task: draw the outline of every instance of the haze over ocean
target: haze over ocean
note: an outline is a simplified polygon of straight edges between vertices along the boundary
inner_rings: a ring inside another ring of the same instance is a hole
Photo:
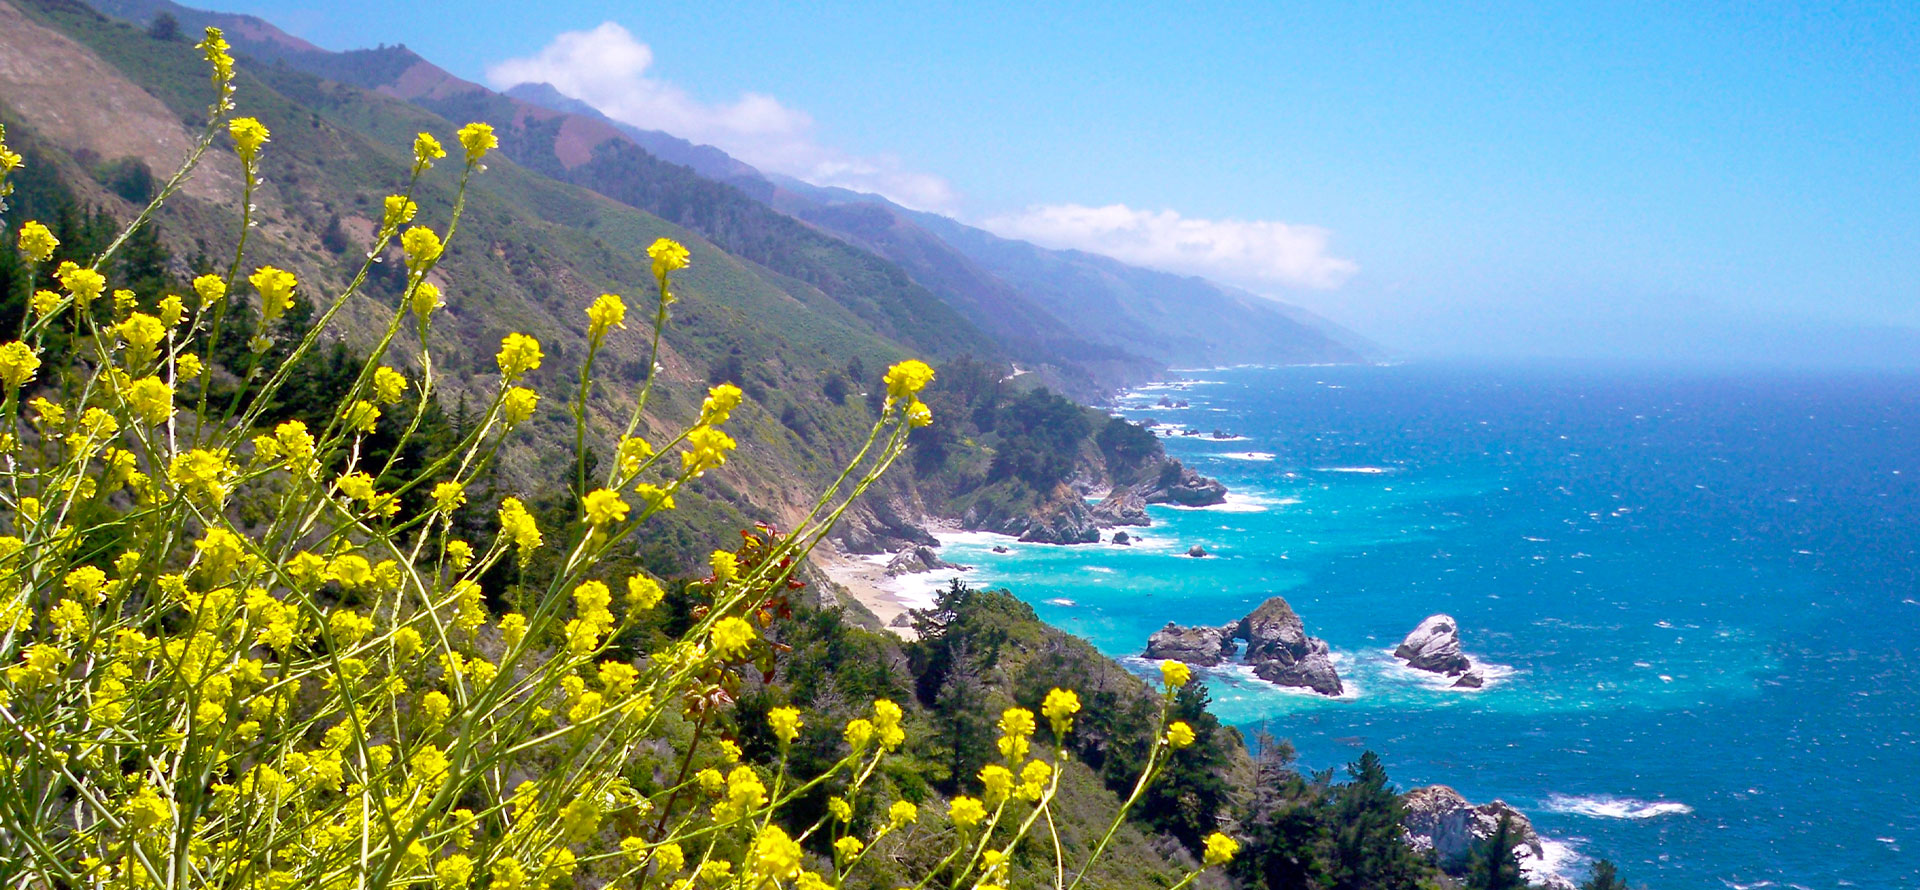
[[[1209,434],[1167,438],[1168,452],[1233,488],[1229,504],[1192,511],[1157,506],[1139,544],[1048,547],[967,534],[948,543],[946,559],[975,566],[969,584],[1009,587],[1051,623],[1087,637],[1108,655],[1135,656],[1163,623],[1225,624],[1279,593],[1333,649],[1349,693],[1338,701],[1274,688],[1234,668],[1206,673],[1218,715],[1253,735],[1263,729],[1294,742],[1304,769],[1341,766],[1369,748],[1381,753],[1397,786],[1449,783],[1477,802],[1500,797],[1522,809],[1562,852],[1617,861],[1636,884],[1666,888],[1920,886],[1920,686],[1915,686],[1920,572],[1920,378],[1888,375],[1763,375],[1406,365],[1190,371],[1187,382],[1143,388],[1120,399],[1119,414]],[[1499,677],[1481,692],[1451,691],[1399,666],[1389,650],[1424,617],[1442,611],[1459,619],[1466,651]],[[1190,402],[1186,409],[1155,406],[1162,395]],[[1197,542],[1214,556],[1186,557]]]

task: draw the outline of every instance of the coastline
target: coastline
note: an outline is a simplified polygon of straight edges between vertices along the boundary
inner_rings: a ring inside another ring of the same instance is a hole
[[[887,573],[886,566],[896,553],[861,554],[846,552],[835,540],[822,541],[813,555],[815,565],[830,581],[872,613],[886,630],[906,640],[915,639],[914,631],[904,623],[909,610],[929,608],[933,605],[931,597],[906,592],[903,580],[921,577],[927,573],[894,576]],[[945,536],[962,532],[958,524],[951,520],[922,517],[924,529],[945,541]]]

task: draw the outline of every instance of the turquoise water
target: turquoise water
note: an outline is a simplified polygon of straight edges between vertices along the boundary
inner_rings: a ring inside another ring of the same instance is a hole
[[[1633,882],[1659,888],[1920,887],[1920,671],[1920,490],[1920,379],[1866,376],[1730,376],[1412,366],[1198,370],[1184,383],[1124,396],[1118,414],[1240,439],[1169,437],[1169,452],[1233,488],[1229,504],[1196,510],[1156,507],[1140,544],[1052,548],[966,534],[948,543],[946,558],[975,566],[970,583],[1010,587],[1051,623],[1086,637],[1111,656],[1134,656],[1164,622],[1224,624],[1279,593],[1332,648],[1350,692],[1338,700],[1276,689],[1236,670],[1208,673],[1216,711],[1227,722],[1293,740],[1307,768],[1338,766],[1373,748],[1400,787],[1446,782],[1476,801],[1502,797],[1530,814],[1575,876],[1589,858],[1613,858]],[[1396,665],[1388,651],[1425,616],[1439,611],[1459,619],[1467,654],[1493,668],[1497,680],[1478,693],[1446,689]],[[1184,410],[1153,406],[1162,395],[1190,402]],[[1186,557],[1195,542],[1214,555]]]

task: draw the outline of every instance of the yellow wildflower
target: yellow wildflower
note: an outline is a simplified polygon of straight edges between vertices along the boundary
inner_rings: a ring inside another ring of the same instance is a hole
[[[228,51],[231,47],[223,38],[221,29],[210,26],[205,29],[205,38],[194,47],[201,50],[204,58],[212,68],[212,83],[225,87],[233,78],[233,60]]]
[[[442,240],[432,229],[424,226],[414,226],[401,235],[401,244],[406,264],[410,272],[418,274],[441,255],[443,248]]]
[[[789,744],[797,738],[802,722],[799,710],[791,707],[777,707],[768,711],[768,721],[776,737],[782,745]]]
[[[506,379],[514,380],[540,367],[543,357],[539,341],[531,336],[521,333],[512,333],[503,338],[501,349],[496,357],[498,365]]]
[[[791,839],[783,829],[777,825],[769,824],[761,829],[755,841],[751,861],[751,867],[754,874],[761,878],[776,881],[790,880],[798,875],[803,851],[799,843]]]
[[[1078,713],[1081,707],[1077,694],[1071,691],[1055,688],[1048,693],[1042,704],[1042,713],[1048,718],[1057,739],[1062,739],[1071,728],[1074,715]]]
[[[980,800],[966,796],[957,796],[949,804],[949,816],[955,826],[964,830],[978,825],[987,817],[987,811]]]
[[[196,294],[200,297],[202,306],[209,305],[224,298],[226,294],[227,288],[223,279],[216,275],[210,274],[203,274],[192,281],[191,285]]]
[[[637,437],[623,437],[617,447],[616,458],[619,475],[624,478],[631,477],[638,473],[644,461],[653,455],[653,448],[645,439]]]
[[[491,125],[481,122],[471,122],[460,128],[456,135],[466,154],[466,164],[471,165],[477,164],[489,150],[498,147],[498,140]]]
[[[717,621],[710,632],[713,652],[721,658],[730,660],[744,656],[757,636],[756,632],[748,622],[736,616],[730,616]]]
[[[648,511],[669,511],[675,509],[676,504],[672,496],[667,490],[651,484],[643,483],[635,486],[635,492],[646,505]]]
[[[433,161],[443,158],[447,155],[437,139],[427,132],[422,132],[417,135],[413,145],[415,162],[414,169],[416,173],[424,171],[432,166]]]
[[[511,497],[504,499],[499,510],[499,522],[502,533],[516,544],[523,557],[542,544],[543,538],[535,520],[519,499]]]
[[[163,325],[170,329],[178,325],[183,318],[185,310],[184,300],[178,294],[168,294],[160,300],[157,306],[158,316]]]
[[[509,426],[516,426],[529,420],[535,413],[539,400],[538,393],[526,387],[510,387],[502,398],[502,417]]]
[[[126,806],[126,816],[136,830],[143,832],[172,821],[174,816],[173,804],[160,796],[155,787],[143,785],[128,802]]]
[[[148,376],[135,381],[128,385],[125,395],[128,404],[139,418],[150,424],[162,423],[172,416],[174,409],[172,388],[157,376]]]
[[[649,247],[647,252],[652,261],[653,272],[656,278],[663,280],[670,273],[686,267],[690,256],[687,248],[675,241],[664,237],[658,239]]]
[[[1205,841],[1203,863],[1210,868],[1230,863],[1239,850],[1241,844],[1224,834],[1215,831]]]
[[[348,407],[342,418],[347,428],[365,434],[374,433],[381,411],[367,400],[358,400]]]
[[[98,297],[104,291],[106,280],[100,273],[68,261],[61,264],[56,276],[66,291],[82,309],[87,308],[93,299]]]
[[[252,164],[256,157],[261,146],[269,140],[269,131],[257,119],[250,117],[241,117],[229,121],[228,128],[229,134],[235,144],[235,152],[245,164]]]
[[[45,225],[37,221],[28,221],[19,229],[18,248],[36,262],[48,262],[60,242]]]
[[[629,609],[640,610],[650,610],[664,598],[664,591],[658,583],[644,575],[634,575],[628,579],[626,601]]]
[[[10,389],[16,389],[33,379],[42,363],[34,348],[20,341],[13,341],[0,346],[0,380]]]
[[[183,353],[178,356],[175,363],[178,377],[190,380],[200,377],[204,369],[204,365],[198,355],[193,353]]]
[[[30,307],[36,315],[44,316],[52,313],[59,307],[62,301],[62,297],[53,291],[39,290],[34,293],[29,302]]]
[[[589,525],[600,526],[624,521],[630,510],[629,505],[621,499],[619,493],[608,489],[601,489],[588,493],[583,499],[583,510]]]
[[[983,796],[987,805],[996,806],[1011,797],[1014,783],[1014,774],[1001,764],[989,764],[981,769],[978,775],[984,789]]]
[[[459,483],[454,481],[443,481],[433,488],[431,494],[437,511],[449,513],[465,504],[466,498],[463,486]]]
[[[113,332],[128,344],[127,364],[130,368],[143,364],[156,356],[158,344],[166,338],[167,327],[159,318],[143,313],[135,312],[112,327]]]
[[[416,284],[410,302],[410,309],[423,324],[428,319],[434,310],[444,305],[439,288],[430,282],[423,280]]]
[[[293,305],[292,295],[298,281],[293,274],[272,266],[261,266],[249,277],[249,281],[261,296],[263,322],[268,323],[276,321]]]
[[[725,463],[728,453],[737,447],[736,442],[724,432],[705,426],[697,427],[688,433],[685,440],[688,450],[681,454],[683,471],[694,476],[698,476]]]
[[[717,582],[723,584],[731,580],[736,576],[738,569],[737,556],[732,552],[721,550],[715,550],[710,555],[710,565],[713,579]]]
[[[846,836],[835,841],[833,847],[837,860],[844,862],[849,861],[857,857],[864,848],[864,843],[856,837]]]
[[[863,750],[871,743],[875,730],[872,722],[864,718],[855,718],[847,723],[843,736],[851,748],[858,752]]]
[[[1052,766],[1044,761],[1034,760],[1028,762],[1021,772],[1022,783],[1017,793],[1022,799],[1035,803],[1044,795],[1047,784],[1052,775]]]
[[[1196,741],[1196,733],[1189,724],[1183,721],[1175,721],[1169,725],[1166,737],[1168,746],[1172,749],[1177,750],[1190,746]]]
[[[612,328],[624,328],[623,322],[626,311],[625,303],[618,295],[607,293],[599,296],[586,310],[590,323],[589,332],[594,343],[599,343]]]
[[[654,847],[653,856],[663,872],[675,872],[684,867],[685,862],[684,853],[681,847],[675,843],[667,843]]]
[[[889,399],[908,399],[916,395],[926,387],[934,378],[934,370],[929,366],[920,360],[907,360],[896,364],[887,371],[883,379],[887,389]]]
[[[1160,669],[1164,684],[1168,690],[1178,689],[1187,685],[1191,679],[1191,669],[1186,663],[1175,660],[1169,659],[1161,662]]]
[[[380,366],[374,373],[372,384],[376,400],[382,404],[392,404],[401,400],[409,385],[407,377],[390,367]]]
[[[732,411],[740,404],[742,397],[742,390],[733,384],[725,383],[712,387],[703,403],[698,423],[702,425],[717,426],[725,424],[729,418]]]
[[[391,230],[412,220],[417,212],[417,203],[402,195],[388,195],[383,201],[382,229]]]
[[[908,405],[906,412],[906,418],[910,427],[918,428],[930,426],[933,421],[933,417],[930,408],[923,402],[916,400]]]
[[[888,815],[890,826],[896,829],[908,824],[917,822],[918,810],[915,804],[901,799],[889,806]]]

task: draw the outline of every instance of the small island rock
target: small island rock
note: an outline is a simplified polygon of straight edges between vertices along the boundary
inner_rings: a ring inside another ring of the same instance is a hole
[[[1112,538],[1112,543],[1119,545],[1130,545],[1132,542],[1131,536],[1125,531],[1117,531]]]
[[[1149,638],[1144,654],[1146,658],[1176,660],[1196,666],[1210,667],[1219,664],[1235,652],[1236,646],[1226,629],[1214,627],[1182,627],[1171,622]]]
[[[1437,614],[1428,617],[1395,649],[1394,657],[1406,660],[1409,666],[1420,670],[1457,676],[1467,673],[1472,667],[1471,661],[1461,651],[1457,622],[1446,614]]]
[[[1186,555],[1195,558],[1202,558],[1209,555],[1203,546],[1197,544],[1190,547]]]
[[[1255,676],[1280,685],[1310,688],[1324,695],[1335,696],[1342,694],[1343,686],[1332,663],[1328,646],[1325,641],[1305,635],[1303,622],[1284,599],[1276,596],[1269,599],[1240,621],[1235,636],[1248,642],[1244,660],[1254,667]]]

